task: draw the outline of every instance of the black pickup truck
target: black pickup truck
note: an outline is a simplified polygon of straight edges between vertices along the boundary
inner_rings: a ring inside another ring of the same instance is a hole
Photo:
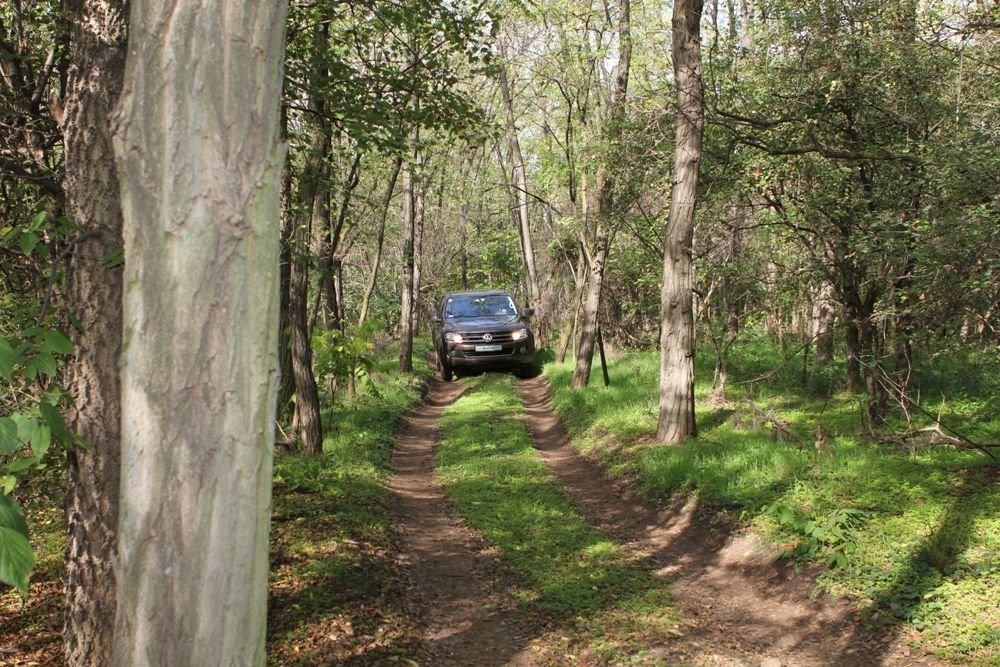
[[[513,299],[505,290],[481,290],[449,293],[445,295],[433,319],[434,326],[433,337],[441,379],[449,382],[458,370],[511,370],[519,377],[531,377],[538,374],[534,336],[526,320],[533,314],[533,309],[518,310]]]

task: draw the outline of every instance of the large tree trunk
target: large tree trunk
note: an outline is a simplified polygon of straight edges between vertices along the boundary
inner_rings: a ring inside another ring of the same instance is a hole
[[[127,21],[124,3],[118,0],[90,1],[75,6],[71,18],[73,51],[63,129],[66,158],[65,212],[80,232],[65,273],[67,306],[82,326],[72,335],[76,353],[67,367],[66,386],[75,400],[69,421],[72,430],[86,441],[87,447],[74,447],[68,452],[65,507],[67,522],[64,636],[65,661],[70,667],[110,664],[115,601],[114,563],[118,514],[121,431],[120,386],[118,362],[121,346],[122,312],[122,268],[104,261],[122,250],[122,218],[117,174],[115,169],[110,119],[121,90],[125,70]]]
[[[269,522],[277,376],[279,221],[280,181],[283,163],[278,104],[282,88],[283,30],[287,4],[282,0],[249,0],[219,5],[210,12],[193,0],[177,0],[166,4],[139,2],[132,5],[128,63],[115,149],[122,182],[125,251],[124,340],[122,359],[122,486],[117,568],[118,593],[112,665],[265,665]]]
[[[571,386],[575,388],[582,388],[588,385],[598,329],[598,321],[605,266],[613,234],[611,229],[612,205],[614,180],[603,165],[599,171],[597,223],[595,238],[595,250],[590,263],[590,280],[587,298],[583,311],[583,323],[580,331],[579,348]],[[620,52],[614,93],[604,132],[608,145],[613,146],[621,136],[630,71],[632,44],[630,25],[630,0],[620,0],[619,33]]]
[[[661,305],[659,415],[656,440],[666,443],[677,443],[697,434],[694,401],[694,334],[692,246],[704,117],[700,46],[700,22],[704,0],[675,0],[672,25],[674,74],[678,103],[675,138],[675,161],[670,213],[665,239]]]

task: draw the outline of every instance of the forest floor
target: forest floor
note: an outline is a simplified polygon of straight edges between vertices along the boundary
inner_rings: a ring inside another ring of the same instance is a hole
[[[925,646],[904,623],[870,625],[845,599],[816,594],[816,570],[798,568],[708,503],[643,499],[630,485],[606,477],[607,466],[579,453],[553,409],[548,379],[513,382],[499,375],[447,383],[427,379],[423,400],[419,396],[429,369],[405,378],[390,370],[392,360],[374,373],[381,392],[324,415],[330,425],[322,457],[283,454],[276,459],[267,661],[276,667],[331,665],[427,667],[490,666],[704,665],[758,667],[836,665],[931,666],[941,664],[915,647]],[[34,483],[26,500],[38,562],[29,599],[22,601],[13,591],[0,595],[0,665],[61,665],[63,519],[60,504],[61,476],[53,474]],[[507,464],[536,466],[528,474]]]
[[[901,638],[871,631],[845,602],[828,596],[813,598],[814,581],[810,574],[779,560],[775,552],[692,501],[656,508],[605,476],[601,468],[576,452],[551,408],[548,382],[540,378],[517,383],[532,444],[588,523],[617,541],[634,561],[670,582],[670,600],[681,612],[681,624],[655,647],[643,646],[644,664],[761,666],[866,665],[937,665],[932,657],[915,655]],[[519,607],[507,592],[516,586],[497,551],[458,519],[436,476],[434,458],[440,415],[463,394],[463,384],[433,381],[425,399],[409,416],[398,433],[392,485],[394,500],[393,514],[401,567],[411,585],[417,624],[423,631],[425,643],[414,657],[423,665],[503,665],[604,664],[583,652],[559,652],[560,630],[548,621]]]

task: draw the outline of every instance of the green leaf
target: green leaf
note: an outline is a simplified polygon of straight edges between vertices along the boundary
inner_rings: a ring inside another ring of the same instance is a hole
[[[11,454],[20,446],[21,441],[18,437],[18,428],[16,422],[12,419],[8,417],[2,417],[0,420],[0,454]]]
[[[55,375],[57,371],[56,361],[53,355],[48,352],[41,351],[28,362],[26,369],[26,377],[30,373],[32,378],[40,373],[51,377]]]
[[[36,458],[40,460],[50,448],[52,440],[52,433],[51,428],[47,425],[41,425],[36,430],[31,439],[31,448]]]
[[[31,223],[27,229],[28,232],[36,232],[48,221],[48,212],[43,210],[37,213],[33,218]]]
[[[37,234],[30,232],[24,232],[19,239],[19,246],[24,254],[31,254],[37,245],[39,240]]]
[[[11,473],[17,473],[27,469],[37,464],[38,462],[37,458],[33,457],[24,457],[22,458],[17,458],[7,465],[7,470]]]
[[[60,443],[64,445],[69,445],[73,442],[74,438],[72,433],[66,424],[62,415],[56,407],[46,402],[41,402],[38,409],[51,432]]]
[[[20,507],[9,496],[4,494],[0,494],[0,526],[13,529],[28,537],[28,526]]]
[[[72,354],[74,351],[74,346],[64,334],[57,330],[48,332],[39,349],[44,352],[63,354]]]
[[[19,444],[29,442],[33,436],[34,432],[38,425],[36,420],[32,418],[31,419],[20,413],[15,413],[10,416],[11,421],[16,425]]]
[[[105,268],[114,268],[124,264],[124,253],[122,249],[117,249],[108,252],[102,259],[102,263]]]
[[[4,338],[0,337],[0,375],[8,380],[12,379],[13,368],[21,360],[19,355],[14,351],[10,345]]]
[[[17,482],[15,477],[11,475],[0,476],[0,490],[3,494],[10,495],[16,486]]]
[[[27,537],[14,529],[0,526],[0,580],[16,588],[25,597],[28,593],[28,578],[34,566],[34,557]]]

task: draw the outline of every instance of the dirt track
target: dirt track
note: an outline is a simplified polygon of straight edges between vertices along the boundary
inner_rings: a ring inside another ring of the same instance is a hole
[[[690,503],[661,509],[652,506],[607,479],[596,465],[577,454],[550,408],[548,387],[543,378],[518,382],[526,419],[536,449],[591,523],[625,545],[656,572],[671,579],[672,598],[686,619],[683,638],[666,638],[663,646],[651,647],[667,664],[797,666],[935,665],[933,660],[911,656],[899,642],[870,634],[844,602],[827,597],[811,600],[812,579],[780,562],[749,537],[733,531]],[[393,483],[394,499],[393,518],[403,566],[413,583],[427,642],[419,664],[448,666],[533,665],[536,654],[528,644],[543,631],[518,614],[501,593],[496,559],[478,536],[456,519],[433,472],[433,452],[437,437],[437,419],[462,394],[462,384],[434,381],[423,403],[409,416],[397,435]]]

